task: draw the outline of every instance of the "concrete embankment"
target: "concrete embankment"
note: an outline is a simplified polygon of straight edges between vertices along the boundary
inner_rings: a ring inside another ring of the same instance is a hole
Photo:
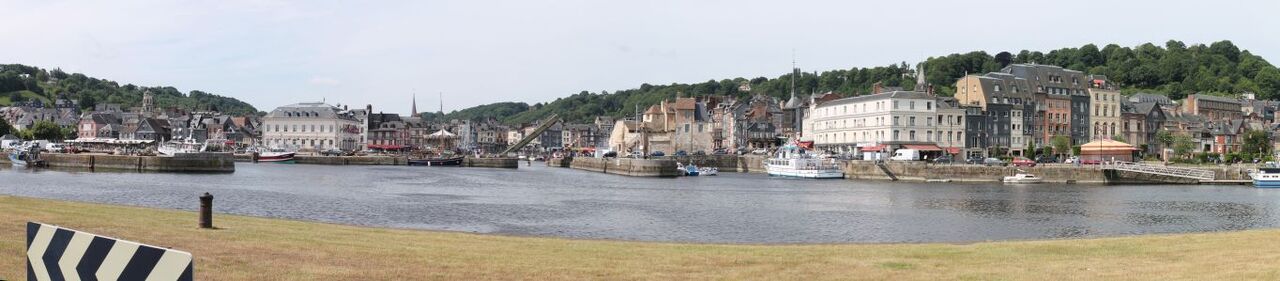
[[[484,158],[466,157],[462,165],[466,167],[495,168],[509,168],[513,169],[518,168],[519,164],[518,159],[506,157],[498,158]]]
[[[559,167],[569,167],[575,169],[606,173],[629,176],[646,177],[674,177],[682,174],[676,169],[676,161],[669,159],[641,159],[619,158],[598,158],[584,157],[582,158],[573,158],[549,159],[547,165]]]
[[[948,180],[959,182],[1000,182],[1004,176],[1011,176],[1022,170],[1044,178],[1046,182],[1057,183],[1076,183],[1105,184],[1107,180],[1101,169],[1095,167],[1078,167],[1066,165],[1043,165],[1035,167],[1007,167],[957,164],[931,164],[923,162],[897,162],[891,161],[885,163],[885,168],[900,180],[911,181]],[[848,179],[892,180],[892,178],[873,161],[850,161],[844,164],[843,169]]]
[[[41,155],[48,167],[117,170],[127,170],[151,172],[235,172],[234,157],[228,153],[202,153],[182,154],[171,157],[148,156],[108,155],[47,153]]]
[[[714,167],[723,172],[760,173],[765,173],[766,171],[763,165],[764,156],[756,155],[702,155],[698,156],[672,156],[662,157],[659,159],[667,159],[686,164],[694,164],[700,167]]]

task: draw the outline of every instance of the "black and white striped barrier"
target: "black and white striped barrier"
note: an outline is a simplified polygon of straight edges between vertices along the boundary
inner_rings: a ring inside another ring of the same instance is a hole
[[[41,281],[64,280],[73,281],[86,280],[193,280],[193,262],[191,253],[162,248],[129,241],[115,239],[46,224],[27,222],[27,251],[28,281]]]

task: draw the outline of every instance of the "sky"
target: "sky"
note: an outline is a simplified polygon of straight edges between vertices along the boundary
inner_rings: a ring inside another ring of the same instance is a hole
[[[555,1],[259,1],[237,0],[203,1],[114,1],[0,0],[0,63],[18,63],[62,70],[142,86],[173,86],[182,91],[200,90],[241,99],[264,111],[295,102],[323,101],[357,106],[372,105],[375,111],[408,113],[415,93],[419,111],[452,110],[502,101],[546,102],[583,91],[635,89],[641,84],[700,83],[711,79],[773,77],[789,72],[793,57],[804,72],[879,66],[962,52],[1035,50],[1044,51],[1087,44],[1133,46],[1176,39],[1191,44],[1228,40],[1276,64],[1280,56],[1280,39],[1272,29],[1280,25],[1280,1],[1009,1],[810,1],[696,1],[684,0],[618,1],[559,0]]]

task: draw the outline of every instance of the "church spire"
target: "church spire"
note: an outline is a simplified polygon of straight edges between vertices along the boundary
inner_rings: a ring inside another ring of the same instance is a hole
[[[416,107],[416,92],[412,94],[412,96],[411,115],[409,116],[414,117],[420,116],[419,115],[419,114]]]

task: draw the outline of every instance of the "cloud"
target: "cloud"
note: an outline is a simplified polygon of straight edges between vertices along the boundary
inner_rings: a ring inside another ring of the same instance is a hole
[[[341,82],[333,78],[327,77],[313,77],[307,82],[312,85],[323,86],[336,86],[341,84]]]

